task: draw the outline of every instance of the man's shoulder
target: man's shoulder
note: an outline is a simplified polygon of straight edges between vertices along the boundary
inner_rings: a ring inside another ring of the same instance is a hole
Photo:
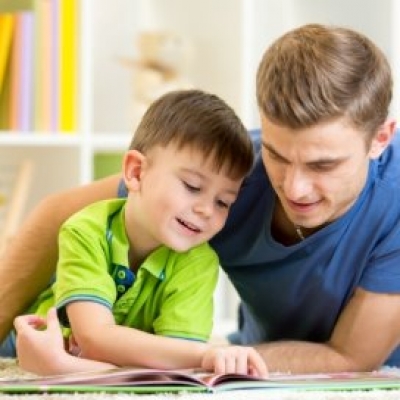
[[[377,174],[378,182],[383,184],[387,186],[395,188],[396,190],[400,188],[400,130],[398,130],[390,144],[378,160],[375,161],[377,168]]]

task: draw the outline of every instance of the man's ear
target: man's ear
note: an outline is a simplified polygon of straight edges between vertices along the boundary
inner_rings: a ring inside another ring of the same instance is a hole
[[[123,161],[123,178],[128,191],[135,191],[139,190],[140,186],[143,169],[145,165],[146,161],[146,157],[140,152],[136,150],[130,150],[126,152]]]
[[[371,143],[369,152],[369,156],[371,159],[375,159],[379,157],[390,143],[394,136],[396,129],[396,121],[393,119],[388,119],[380,126]]]

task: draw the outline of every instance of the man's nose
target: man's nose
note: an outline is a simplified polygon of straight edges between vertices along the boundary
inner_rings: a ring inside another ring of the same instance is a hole
[[[286,196],[290,199],[294,201],[301,199],[309,194],[312,186],[312,183],[309,177],[301,168],[291,166],[286,169],[284,178],[283,187],[284,192]]]

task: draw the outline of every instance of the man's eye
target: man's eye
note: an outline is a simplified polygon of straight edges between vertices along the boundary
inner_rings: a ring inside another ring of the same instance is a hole
[[[315,164],[311,167],[316,171],[320,171],[322,172],[327,171],[325,172],[333,170],[336,166],[336,164],[334,163],[317,163],[319,164]]]
[[[185,181],[183,181],[183,183],[187,190],[189,190],[191,192],[196,192],[200,191],[200,188],[196,186],[192,185]]]

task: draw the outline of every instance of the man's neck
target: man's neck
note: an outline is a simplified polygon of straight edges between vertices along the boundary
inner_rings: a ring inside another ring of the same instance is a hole
[[[278,198],[276,198],[276,202],[272,220],[271,228],[271,232],[272,236],[277,242],[282,244],[286,246],[293,245],[300,242],[305,239],[318,229],[308,229],[294,224],[287,216]]]

